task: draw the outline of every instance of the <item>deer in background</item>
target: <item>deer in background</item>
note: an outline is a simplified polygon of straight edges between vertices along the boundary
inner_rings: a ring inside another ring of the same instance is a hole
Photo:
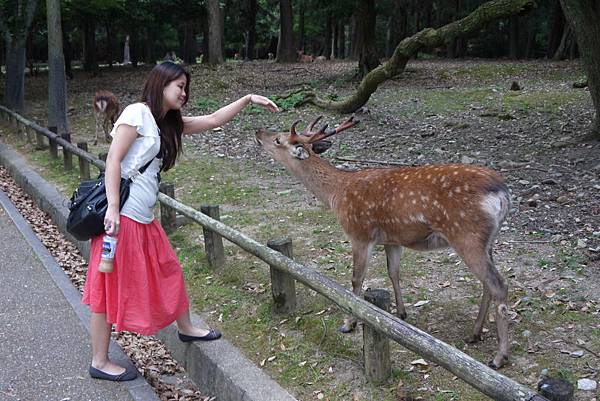
[[[255,135],[257,142],[276,160],[285,166],[318,198],[334,212],[345,233],[351,241],[353,260],[352,286],[354,294],[360,295],[372,249],[377,244],[383,245],[386,253],[388,273],[394,289],[398,318],[406,319],[406,311],[402,299],[399,277],[399,265],[403,247],[425,251],[451,246],[470,270],[483,284],[483,294],[472,334],[468,341],[474,342],[480,340],[490,301],[494,300],[499,350],[489,365],[499,369],[508,359],[508,330],[507,283],[495,267],[492,257],[492,244],[509,210],[510,200],[508,188],[499,174],[487,168],[469,165],[454,164],[399,168],[369,168],[351,172],[339,170],[317,155],[332,145],[323,139],[357,125],[357,121],[352,117],[334,129],[325,126],[318,130],[312,130],[320,117],[308,125],[304,133],[298,135],[295,129],[299,121],[294,122],[289,132],[282,133],[260,130]],[[341,332],[353,331],[357,320],[348,315],[344,320]]]
[[[97,145],[98,141],[99,132],[102,131],[104,135],[105,142],[110,143],[111,139],[109,134],[120,112],[120,106],[116,97],[111,91],[101,90],[96,92],[93,101],[93,109],[96,123],[95,128],[94,145]]]
[[[313,62],[314,58],[312,55],[310,55],[304,54],[304,50],[298,50],[297,53],[298,57],[297,58],[298,62],[303,63],[309,63]]]

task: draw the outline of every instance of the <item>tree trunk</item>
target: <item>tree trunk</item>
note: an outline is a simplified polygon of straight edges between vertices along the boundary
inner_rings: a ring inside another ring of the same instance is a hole
[[[569,58],[572,58],[572,53],[571,49],[575,46],[576,39],[572,28],[570,24],[566,24],[560,43],[553,57],[554,60],[561,60]]]
[[[0,20],[0,28],[4,41],[6,69],[4,91],[4,101],[7,107],[15,111],[20,112],[24,111],[24,88],[26,57],[26,47],[27,34],[32,23],[37,5],[37,0],[30,0],[17,3],[17,7],[6,7],[3,11],[3,16]]]
[[[483,4],[466,17],[437,29],[428,28],[400,42],[391,58],[384,64],[377,67],[363,78],[356,91],[350,97],[337,101],[320,99],[314,92],[306,92],[302,103],[310,103],[319,107],[344,113],[354,112],[365,104],[381,83],[397,75],[403,71],[409,59],[415,55],[421,49],[441,46],[448,41],[460,37],[464,37],[476,32],[491,21],[509,17],[511,15],[529,10],[534,6],[534,0],[495,0]]]
[[[338,41],[339,49],[338,54],[338,58],[345,59],[346,57],[346,24],[342,21],[339,26],[339,30],[338,32],[339,36]]]
[[[566,16],[576,34],[578,47],[582,57],[584,67],[587,73],[588,85],[590,93],[595,110],[595,118],[591,128],[591,133],[596,139],[600,139],[600,48],[597,43],[600,43],[600,8],[596,0],[560,0]]]
[[[109,68],[111,68],[112,70],[114,58],[113,50],[114,44],[113,30],[111,28],[111,24],[106,24],[106,31],[107,39],[106,37],[107,47],[107,55]]]
[[[361,27],[362,38],[359,38],[360,43],[359,66],[359,71],[361,76],[365,76],[379,65],[379,61],[376,49],[376,38],[375,25],[376,21],[375,0],[360,0],[357,10],[358,18],[358,23]]]
[[[335,59],[339,57],[339,47],[338,43],[339,31],[340,24],[336,21],[334,19],[332,32],[333,36],[332,43],[331,59]]]
[[[305,0],[300,0],[299,9],[299,17],[298,15],[299,21],[298,23],[299,27],[299,39],[298,48],[304,52],[306,51],[305,46],[306,45],[305,40]]]
[[[244,54],[245,60],[252,60],[254,57],[256,41],[256,17],[258,9],[257,0],[248,0],[248,6],[246,23],[246,27],[245,56]]]
[[[196,60],[197,51],[194,24],[194,20],[189,20],[184,22],[184,37],[183,50],[184,50],[182,58],[186,64],[195,64]]]
[[[207,4],[209,34],[208,38],[209,54],[209,58],[208,60],[209,64],[214,65],[223,63],[224,59],[223,54],[223,18],[222,20],[223,11],[218,0],[208,0]]]
[[[67,117],[67,96],[65,70],[62,39],[60,0],[46,0],[48,35],[48,125],[53,127],[57,127],[57,134],[62,135],[69,133]]]
[[[279,38],[277,48],[276,62],[280,63],[296,61],[296,54],[293,41],[293,17],[291,0],[280,0],[280,25]]]
[[[524,58],[529,59],[534,57],[535,37],[535,32],[536,34],[534,19],[530,16],[524,19],[524,21],[526,26],[527,38],[524,56]]]
[[[332,16],[330,12],[328,12],[326,16],[325,31],[325,40],[323,54],[321,54],[327,58],[325,59],[330,59],[331,54],[332,34]]]
[[[144,31],[145,35],[145,44],[144,61],[148,64],[152,65],[155,61],[157,57],[154,53],[155,46],[154,45],[154,40],[152,31],[149,27],[145,27]],[[194,62],[195,58],[196,51],[194,54]]]
[[[14,39],[11,41],[6,41],[6,75],[4,100],[8,108],[20,113],[24,110],[24,84],[25,74],[26,56],[25,41]]]
[[[358,61],[360,59],[360,55],[362,44],[363,33],[362,32],[362,24],[359,23],[359,16],[358,18],[355,11],[351,18],[351,35],[350,52],[349,59]]]
[[[407,36],[407,16],[408,18],[406,0],[395,0],[393,10],[388,23],[388,31],[386,43],[386,56],[387,58],[391,57],[396,47],[401,40]]]
[[[548,40],[548,45],[546,55],[547,58],[552,58],[556,53],[560,44],[563,33],[565,26],[565,18],[560,4],[560,0],[555,0],[552,9],[550,24],[550,28]]]
[[[520,45],[519,36],[520,32],[519,31],[519,18],[516,14],[510,17],[509,24],[509,58],[515,60],[519,59],[519,43]]]
[[[83,21],[84,29],[84,60],[83,67],[85,71],[92,72],[96,73],[98,68],[97,62],[96,47],[96,33],[95,35],[96,25],[94,19],[91,17],[85,17]]]

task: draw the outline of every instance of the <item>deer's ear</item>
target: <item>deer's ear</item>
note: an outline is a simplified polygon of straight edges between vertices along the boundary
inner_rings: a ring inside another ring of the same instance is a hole
[[[322,140],[320,141],[314,142],[312,145],[312,149],[314,153],[318,154],[322,153],[326,151],[332,146],[332,142],[327,140]]]
[[[295,158],[299,159],[300,160],[304,160],[308,158],[309,154],[303,146],[293,146],[290,150],[291,155]]]

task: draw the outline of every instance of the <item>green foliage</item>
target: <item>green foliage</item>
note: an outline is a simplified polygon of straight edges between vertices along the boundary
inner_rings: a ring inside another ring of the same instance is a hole
[[[273,96],[272,99],[282,111],[290,110],[297,106],[299,102],[304,99],[304,91],[301,91],[286,97],[278,96]]]
[[[219,106],[219,104],[216,100],[206,97],[197,96],[196,99],[196,106],[203,111],[212,111],[216,110]]]

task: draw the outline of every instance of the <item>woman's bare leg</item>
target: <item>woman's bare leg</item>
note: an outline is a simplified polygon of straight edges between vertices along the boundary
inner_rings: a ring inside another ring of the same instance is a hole
[[[207,335],[210,331],[205,329],[195,327],[191,321],[190,317],[189,308],[185,312],[180,315],[176,321],[179,332],[186,335],[191,336],[196,336],[201,337]]]
[[[126,369],[110,361],[108,355],[108,351],[112,326],[112,325],[106,322],[106,314],[97,313],[91,312],[91,332],[92,354],[92,361],[91,365],[95,368],[111,375],[118,375],[126,371],[124,370]]]

